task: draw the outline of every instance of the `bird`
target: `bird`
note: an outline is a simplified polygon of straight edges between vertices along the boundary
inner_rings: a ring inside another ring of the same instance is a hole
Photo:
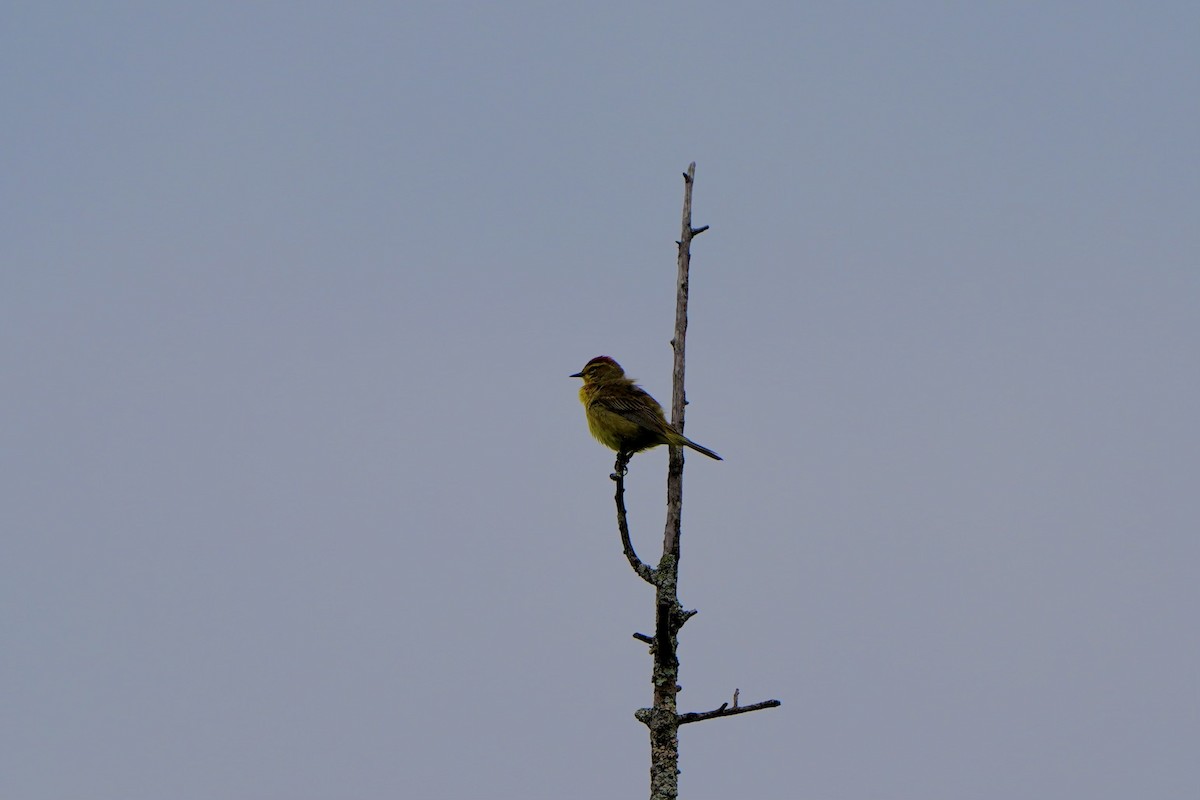
[[[685,446],[716,460],[723,460],[717,453],[687,438],[668,423],[659,403],[631,379],[626,377],[623,368],[609,356],[599,356],[590,360],[581,371],[570,376],[584,379],[578,395],[584,407],[590,432],[601,443],[620,454],[630,456],[635,453],[664,444],[677,447]]]

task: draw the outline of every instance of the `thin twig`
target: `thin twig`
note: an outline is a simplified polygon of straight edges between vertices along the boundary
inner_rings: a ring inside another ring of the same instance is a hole
[[[750,705],[730,707],[726,703],[714,710],[705,712],[691,712],[679,715],[677,723],[681,725],[710,719],[735,715],[780,706],[781,701],[773,699]]]
[[[640,560],[631,542],[624,499],[624,480],[630,455],[625,453],[619,453],[611,477],[616,484],[615,495],[615,501],[618,525],[624,553],[631,567],[645,581],[653,585],[655,581],[655,570]]]

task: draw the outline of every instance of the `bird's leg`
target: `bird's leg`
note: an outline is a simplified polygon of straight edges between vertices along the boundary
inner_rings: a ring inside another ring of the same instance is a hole
[[[614,480],[623,479],[628,473],[628,464],[633,454],[623,451],[619,451],[614,466],[614,472],[610,477]]]

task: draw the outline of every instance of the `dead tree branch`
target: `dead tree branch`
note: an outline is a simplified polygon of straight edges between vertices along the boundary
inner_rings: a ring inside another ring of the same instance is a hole
[[[718,708],[708,712],[691,712],[680,715],[677,723],[681,725],[721,717],[730,716],[780,706],[780,701],[772,699],[746,706],[723,704]]]
[[[630,565],[638,576],[652,585],[655,583],[655,570],[641,560],[637,555],[632,544],[628,526],[627,513],[624,501],[624,480],[630,455],[626,453],[619,453],[611,477],[616,484],[615,495],[615,501],[618,525],[624,553]]]
[[[637,575],[655,587],[656,618],[653,636],[634,632],[634,638],[649,645],[652,658],[653,707],[638,709],[634,716],[649,728],[651,748],[651,800],[674,800],[678,797],[679,725],[779,706],[781,701],[769,700],[747,706],[738,706],[738,694],[735,689],[732,708],[728,703],[708,712],[677,713],[677,697],[679,690],[678,631],[697,611],[684,609],[679,601],[677,588],[681,532],[683,454],[681,448],[670,447],[667,487],[667,508],[662,557],[655,569],[638,559],[631,543],[624,499],[624,480],[630,455],[619,453],[611,478],[616,482],[615,502],[622,545],[627,559]],[[685,187],[680,238],[677,242],[677,297],[673,349],[671,425],[682,434],[684,427],[684,410],[687,403],[684,391],[685,353],[691,240],[709,227],[692,227],[691,208],[695,169],[694,161],[684,175]]]

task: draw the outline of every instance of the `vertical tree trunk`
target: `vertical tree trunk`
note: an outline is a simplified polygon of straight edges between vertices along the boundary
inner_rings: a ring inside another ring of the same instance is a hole
[[[744,707],[738,707],[738,691],[734,691],[732,709],[727,703],[712,711],[679,715],[677,701],[679,689],[678,631],[695,612],[686,610],[679,604],[677,587],[680,555],[683,459],[682,448],[670,447],[667,485],[667,510],[662,556],[656,568],[651,568],[639,559],[632,547],[623,497],[624,481],[629,454],[619,453],[612,477],[616,484],[616,503],[618,523],[625,555],[636,573],[655,587],[656,619],[654,636],[635,634],[635,638],[649,644],[652,656],[653,707],[638,710],[634,716],[649,728],[651,751],[651,800],[678,800],[679,761],[678,732],[680,726],[687,723],[777,706],[780,701],[770,700]],[[678,242],[678,271],[675,331],[672,345],[674,350],[671,425],[683,433],[685,401],[684,384],[690,246],[692,239],[709,227],[692,228],[691,203],[695,166],[693,161],[684,175],[685,183],[681,236]]]

